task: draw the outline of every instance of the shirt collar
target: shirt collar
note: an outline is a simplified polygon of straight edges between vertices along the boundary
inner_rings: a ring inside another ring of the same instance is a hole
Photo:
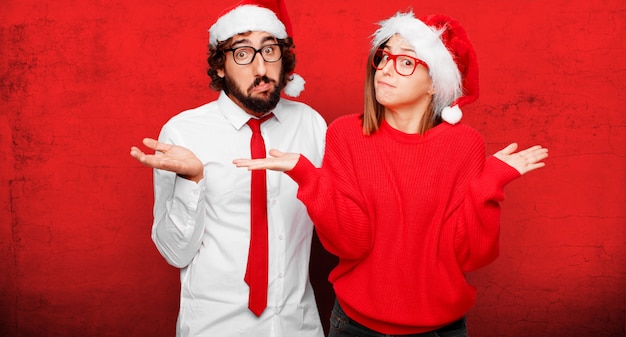
[[[217,103],[220,111],[224,116],[237,130],[241,129],[247,122],[252,116],[246,112],[234,102],[228,96],[224,91],[221,91]],[[276,119],[280,122],[281,116],[284,112],[282,101],[282,98],[280,99],[276,107],[270,112],[273,112]]]

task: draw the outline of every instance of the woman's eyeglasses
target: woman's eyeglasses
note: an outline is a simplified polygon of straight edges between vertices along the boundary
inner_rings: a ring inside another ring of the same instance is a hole
[[[394,63],[394,68],[396,72],[400,75],[405,76],[409,76],[413,74],[417,66],[421,63],[428,70],[428,65],[423,61],[417,58],[408,55],[398,54],[392,54],[382,49],[377,49],[372,60],[372,66],[378,70],[382,70],[391,59]]]

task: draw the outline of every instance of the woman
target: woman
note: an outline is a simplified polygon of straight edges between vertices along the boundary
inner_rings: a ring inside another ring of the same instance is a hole
[[[504,186],[521,175],[543,166],[548,151],[538,145],[516,153],[517,145],[512,144],[486,159],[484,141],[475,130],[458,122],[461,116],[459,107],[475,100],[479,91],[475,56],[463,27],[446,16],[432,16],[419,21],[410,13],[399,13],[383,22],[374,35],[366,79],[364,114],[339,117],[329,126],[322,168],[317,169],[302,155],[271,150],[271,158],[254,160],[240,159],[233,161],[239,168],[283,170],[299,184],[298,198],[306,205],[324,247],[339,258],[339,263],[329,276],[337,298],[331,318],[330,337],[403,335],[412,336],[467,336],[464,315],[475,303],[475,289],[467,283],[463,273],[484,267],[498,256],[499,218]]]

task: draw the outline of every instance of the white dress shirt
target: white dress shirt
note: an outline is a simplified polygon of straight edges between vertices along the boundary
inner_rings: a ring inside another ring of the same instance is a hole
[[[165,124],[159,137],[160,141],[187,147],[204,163],[204,179],[197,184],[168,171],[154,170],[155,205],[152,238],[159,251],[170,264],[181,269],[180,309],[177,326],[177,336],[248,337],[324,337],[313,291],[309,279],[309,260],[313,226],[305,207],[296,197],[298,185],[283,172],[267,171],[269,267],[268,274],[268,306],[259,318],[247,308],[249,287],[244,280],[250,237],[250,196],[251,174],[246,168],[236,168],[232,161],[237,158],[250,158],[250,143],[251,131],[246,123],[251,116],[235,104],[222,92],[217,101],[180,113]],[[322,159],[326,127],[324,119],[312,108],[302,103],[282,99],[273,111],[274,116],[260,125],[268,152],[272,148],[287,152],[302,153],[319,167]]]

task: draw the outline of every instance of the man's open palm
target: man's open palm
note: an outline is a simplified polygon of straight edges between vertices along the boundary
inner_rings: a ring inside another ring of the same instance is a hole
[[[163,143],[151,138],[143,138],[143,144],[156,152],[153,154],[146,154],[135,146],[131,147],[130,155],[143,164],[150,167],[174,172],[187,179],[197,182],[201,180],[203,176],[203,163],[196,157],[194,153],[184,147]]]

